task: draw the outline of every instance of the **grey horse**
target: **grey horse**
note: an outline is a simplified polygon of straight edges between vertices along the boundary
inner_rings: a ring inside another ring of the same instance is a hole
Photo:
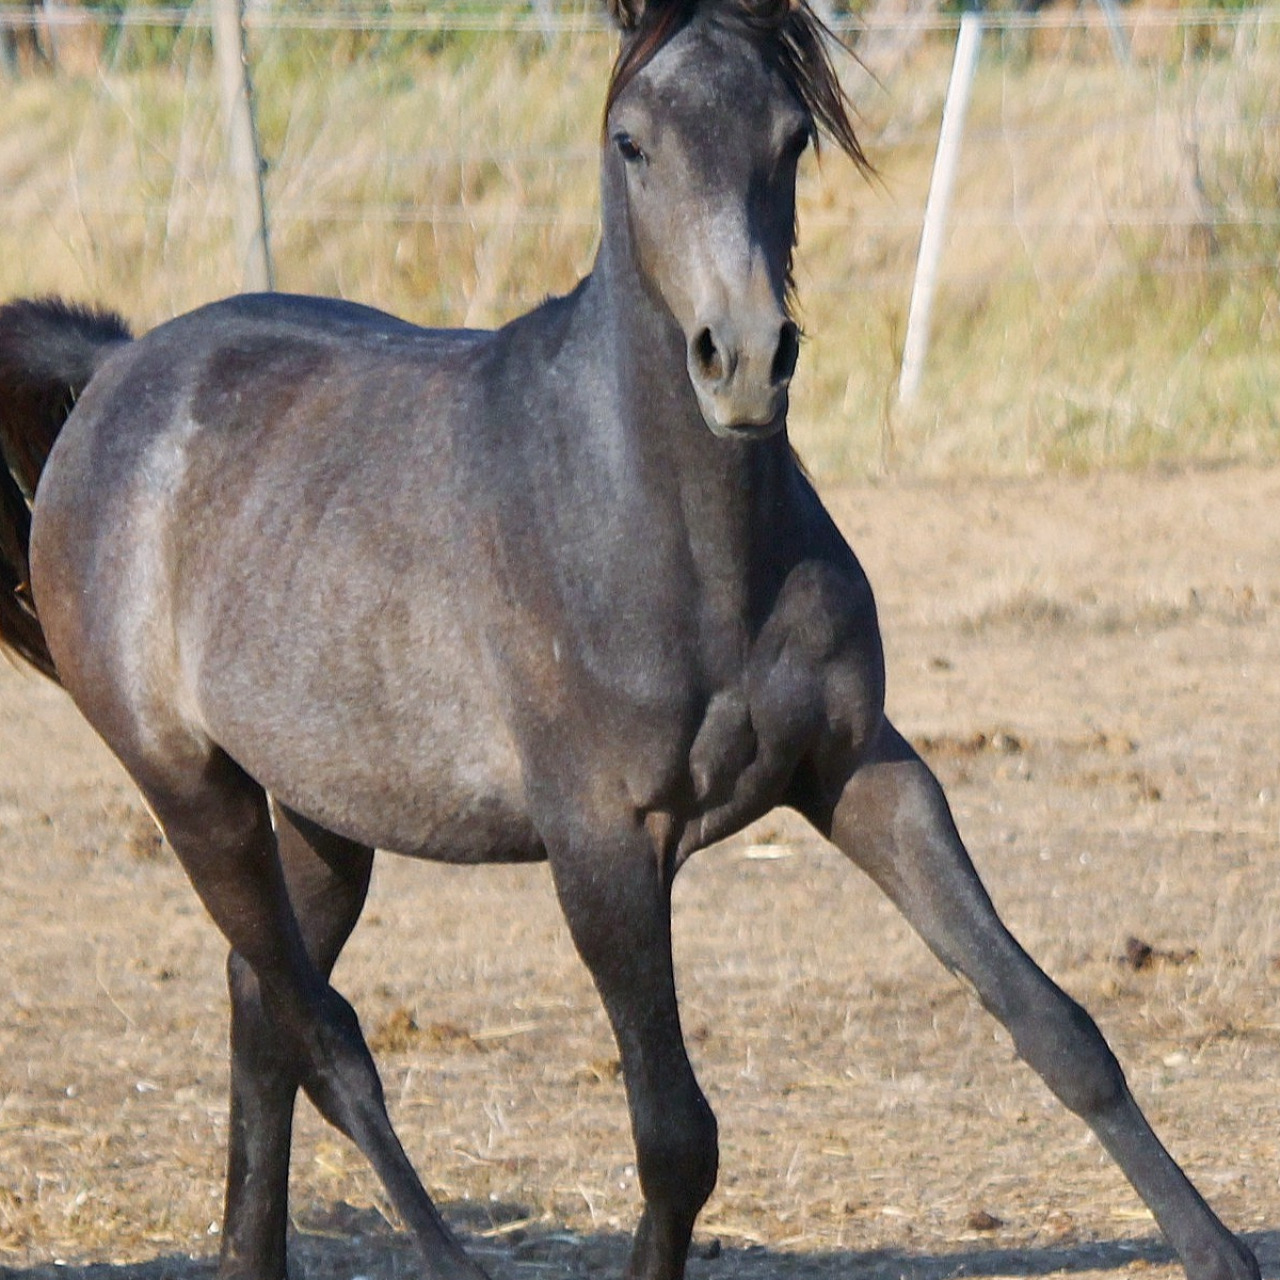
[[[362,909],[375,847],[459,864],[546,859],[575,943],[600,992],[620,1049],[644,1202],[628,1270],[634,1280],[677,1280],[718,1164],[716,1122],[685,1055],[672,970],[669,899],[675,874],[691,854],[780,805],[799,811],[883,889],[947,967],[965,978],[1055,1094],[1090,1125],[1144,1198],[1193,1280],[1257,1280],[1257,1262],[1217,1219],[1148,1127],[1095,1023],[1038,969],[1002,925],[971,864],[934,777],[884,715],[884,666],[875,606],[865,575],[794,459],[785,427],[800,334],[789,312],[797,161],[822,133],[864,164],[819,24],[802,1],[638,0],[615,7],[623,32],[602,135],[602,233],[594,269],[576,288],[493,332],[428,331],[347,302],[271,295],[234,298],[175,319],[134,342],[119,318],[49,300],[0,308],[0,631],[10,648],[59,681],[132,776],[231,950],[232,1092],[222,1280],[281,1280],[286,1272],[287,1181],[293,1104],[299,1087],[368,1157],[437,1280],[481,1280],[405,1158],[355,1015],[328,977]]]

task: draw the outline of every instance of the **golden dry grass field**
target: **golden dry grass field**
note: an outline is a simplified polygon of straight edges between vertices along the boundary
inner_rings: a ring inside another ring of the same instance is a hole
[[[1270,1278],[1280,1271],[1280,471],[1230,468],[1051,480],[851,483],[828,488],[828,501],[876,583],[888,645],[891,712],[936,764],[995,900],[1029,949],[1099,1019],[1158,1129],[1226,1219],[1255,1243]],[[1075,1275],[1172,1280],[1179,1274],[1139,1203],[1091,1139],[1015,1058],[1007,1040],[851,867],[782,816],[694,859],[677,882],[675,917],[680,989],[693,1058],[722,1124],[722,1178],[700,1226],[691,1280]],[[226,1122],[223,948],[123,777],[56,688],[0,664],[0,1270],[7,1280],[194,1280],[212,1275]],[[382,858],[366,916],[337,972],[378,1049],[392,1110],[408,1147],[449,1218],[500,1280],[618,1275],[638,1200],[621,1088],[607,1026],[558,916],[545,867],[456,870]],[[415,1262],[359,1157],[301,1106],[293,1212],[302,1274],[314,1279],[415,1276]]]
[[[1280,459],[1280,8],[1181,16],[1144,0],[1125,9],[1135,59],[1118,66],[1094,5],[1036,32],[990,20],[965,131],[921,397],[907,410],[894,397],[921,222],[955,36],[944,26],[910,46],[910,56],[874,61],[878,79],[841,56],[863,139],[881,176],[867,184],[834,149],[804,163],[800,192],[799,313],[806,335],[791,420],[807,464],[824,480],[871,474],[1052,473],[1062,469]],[[492,326],[574,284],[594,258],[600,110],[615,40],[586,0],[577,9],[585,25],[547,39],[529,30],[430,31],[308,28],[307,8],[279,1],[249,33],[278,287],[348,297],[426,324]],[[0,295],[57,292],[118,307],[140,329],[239,288],[222,128],[206,30],[196,18],[179,30],[126,26],[88,64],[0,83]],[[388,0],[406,18],[433,5]]]

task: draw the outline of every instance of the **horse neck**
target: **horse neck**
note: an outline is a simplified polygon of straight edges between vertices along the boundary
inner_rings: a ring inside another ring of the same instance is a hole
[[[593,430],[604,432],[629,465],[628,470],[659,508],[675,501],[692,546],[708,555],[731,556],[745,569],[759,530],[776,521],[791,492],[794,466],[785,431],[765,441],[743,442],[714,437],[701,415],[687,374],[685,337],[676,320],[641,277],[624,219],[606,220],[600,250],[581,297],[581,316],[597,357],[598,376],[592,380],[597,402],[590,416]]]

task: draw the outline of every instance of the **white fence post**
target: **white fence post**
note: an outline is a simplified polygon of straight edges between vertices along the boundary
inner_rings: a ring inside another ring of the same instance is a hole
[[[1113,52],[1119,64],[1127,68],[1131,65],[1132,59],[1129,41],[1115,0],[1097,0],[1106,22]]]
[[[964,122],[980,48],[983,21],[977,13],[967,12],[962,16],[926,206],[907,323],[898,391],[900,403],[909,403],[919,390],[929,339],[930,316],[945,235],[948,210],[958,162]]]
[[[242,272],[242,287],[249,291],[268,291],[274,287],[267,229],[265,201],[262,182],[262,166],[253,116],[241,0],[211,0],[215,52],[227,134],[229,167],[233,189],[236,260]]]

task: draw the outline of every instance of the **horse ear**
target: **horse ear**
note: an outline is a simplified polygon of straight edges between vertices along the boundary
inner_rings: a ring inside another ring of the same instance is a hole
[[[610,16],[618,27],[624,32],[634,31],[639,25],[644,14],[646,5],[644,0],[606,0],[606,5]]]

